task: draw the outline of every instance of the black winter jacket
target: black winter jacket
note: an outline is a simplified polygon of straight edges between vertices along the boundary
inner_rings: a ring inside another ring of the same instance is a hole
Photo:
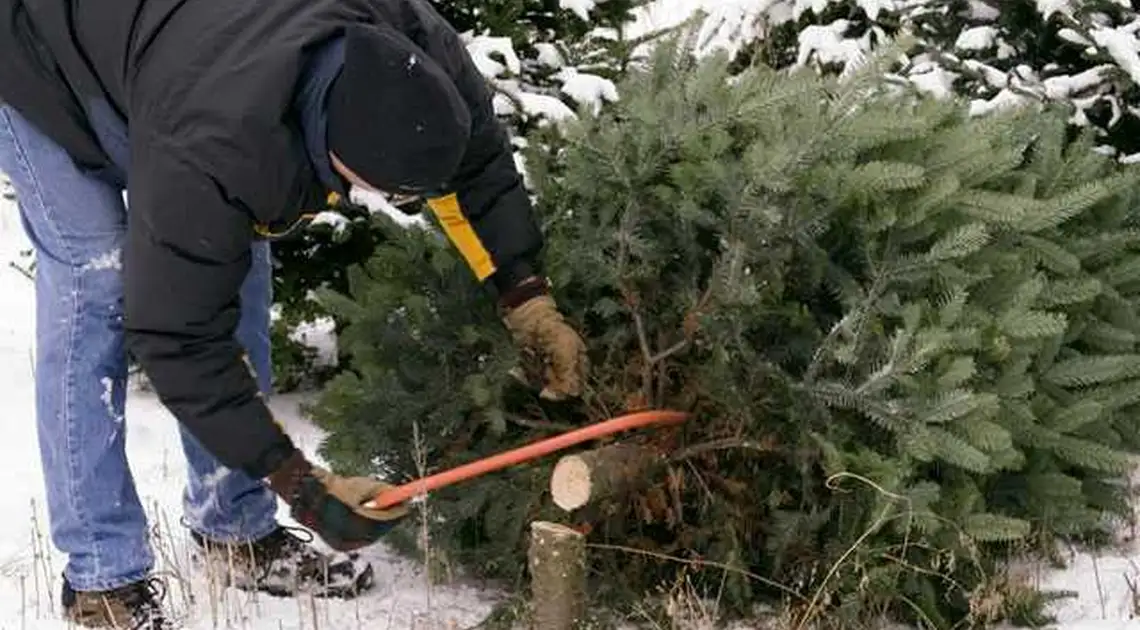
[[[128,345],[167,407],[223,464],[261,479],[295,448],[265,406],[233,333],[239,318],[239,290],[248,269],[255,224],[286,224],[323,204],[326,194],[307,155],[293,99],[308,52],[339,34],[347,23],[388,23],[404,33],[450,74],[472,109],[473,134],[449,203],[436,205],[469,221],[475,236],[455,237],[456,245],[473,244],[482,256],[468,259],[481,280],[522,275],[542,244],[504,129],[494,118],[488,88],[454,31],[426,0],[21,0],[0,0],[0,99],[15,108],[64,147],[84,170],[105,177],[112,165],[88,122],[94,103],[108,104],[128,124],[130,152],[127,187],[130,210],[124,254],[125,312]],[[453,228],[457,217],[444,217]]]

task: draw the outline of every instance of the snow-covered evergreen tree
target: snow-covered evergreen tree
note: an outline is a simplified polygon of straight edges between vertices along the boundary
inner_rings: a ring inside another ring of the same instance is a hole
[[[1060,102],[1072,108],[1072,124],[1096,128],[1103,142],[1099,148],[1130,162],[1140,151],[1140,38],[1140,16],[1132,3],[1118,0],[807,0],[743,0],[743,8],[713,12],[704,27],[718,45],[740,52],[742,61],[755,60],[778,67],[810,66],[826,72],[850,72],[890,38],[905,37],[913,43],[895,69],[900,83],[939,97],[954,93],[972,98],[972,112],[981,115],[1001,108]]]

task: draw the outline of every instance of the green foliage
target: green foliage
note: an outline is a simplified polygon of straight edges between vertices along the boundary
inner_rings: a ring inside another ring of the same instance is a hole
[[[277,392],[295,391],[305,383],[315,371],[316,355],[315,350],[293,339],[288,324],[281,320],[273,323],[270,332],[273,378],[273,390]]]
[[[1133,344],[1140,327],[1130,269],[1139,260],[1134,213],[1139,181],[1131,169],[1094,155],[1090,137],[1065,140],[1064,112],[1014,112],[972,118],[961,101],[927,99],[885,88],[874,66],[842,82],[810,72],[786,74],[755,65],[733,76],[728,58],[691,59],[681,42],[669,42],[622,84],[623,101],[572,126],[560,148],[537,141],[527,159],[548,244],[545,257],[560,306],[587,338],[593,367],[583,411],[593,421],[645,406],[684,409],[695,416],[682,427],[629,438],[671,447],[671,472],[631,498],[571,515],[558,515],[545,492],[552,461],[540,461],[432,493],[433,542],[449,560],[481,574],[521,580],[528,522],[551,517],[590,528],[593,541],[737,568],[697,573],[734,613],[748,614],[757,599],[782,598],[801,619],[822,615],[843,628],[884,612],[941,629],[1013,616],[1034,619],[1041,598],[998,588],[1002,555],[1064,536],[1093,536],[1126,505],[1120,478],[1134,452],[1140,363]],[[323,298],[346,325],[341,340],[354,368],[336,378],[314,412],[330,435],[323,452],[341,469],[406,477],[451,467],[564,429],[567,414],[517,392],[508,373],[518,358],[487,297],[437,230],[392,231],[373,257],[350,273],[348,292]],[[611,548],[592,550],[599,594],[631,600],[675,577],[680,564]]]
[[[320,290],[348,291],[347,270],[371,257],[382,234],[371,230],[368,209],[347,203],[326,210],[325,217],[336,217],[336,222],[320,222],[284,240],[273,243],[274,269],[274,299],[279,317],[271,330],[274,389],[278,391],[290,391],[308,384],[319,384],[330,375],[330,370],[317,368],[313,350],[291,338],[299,325],[315,322],[329,313],[316,297]]]

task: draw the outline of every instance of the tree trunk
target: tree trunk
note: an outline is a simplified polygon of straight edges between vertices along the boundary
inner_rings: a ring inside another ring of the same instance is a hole
[[[538,520],[531,525],[530,547],[528,556],[531,579],[531,630],[574,630],[581,627],[586,611],[586,548],[584,535],[564,525]]]
[[[649,483],[654,473],[664,465],[664,459],[652,450],[647,448],[617,443],[593,450],[562,457],[556,465],[551,477],[551,492],[554,503],[567,512],[604,499],[623,496]]]

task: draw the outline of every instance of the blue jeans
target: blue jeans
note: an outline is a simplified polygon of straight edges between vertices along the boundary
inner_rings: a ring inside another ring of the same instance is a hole
[[[79,172],[65,152],[9,107],[0,105],[0,169],[8,174],[16,190],[22,224],[35,249],[36,327],[36,417],[52,542],[69,557],[65,575],[76,590],[106,590],[144,578],[153,568],[154,556],[148,541],[147,521],[126,459],[124,413],[128,367],[123,337],[123,292],[119,253],[125,236],[127,208],[120,189]],[[184,429],[180,435],[188,467],[188,481],[182,500],[187,527],[214,539],[240,542],[262,537],[276,528],[276,498],[263,482],[223,467]],[[269,393],[271,378],[269,331],[272,271],[268,243],[259,243],[255,249],[254,264],[242,291],[242,318],[236,335],[249,354],[263,392]],[[105,145],[109,132],[123,139],[123,128],[103,128]]]

